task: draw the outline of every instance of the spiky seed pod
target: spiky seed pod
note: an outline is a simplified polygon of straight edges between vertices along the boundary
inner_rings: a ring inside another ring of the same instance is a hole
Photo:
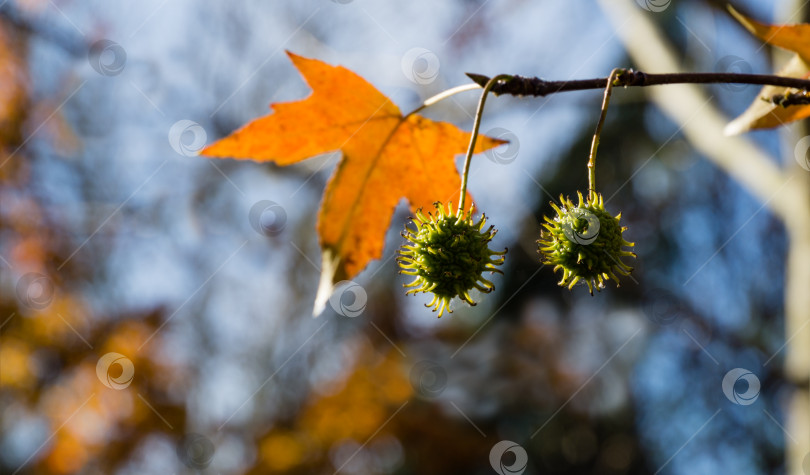
[[[543,264],[554,265],[554,271],[562,270],[563,275],[559,285],[571,288],[580,281],[585,281],[592,296],[594,288],[601,290],[608,279],[613,279],[618,286],[620,282],[616,274],[628,276],[632,268],[621,261],[622,257],[636,257],[634,253],[622,248],[635,246],[623,238],[623,232],[628,228],[620,226],[621,213],[614,217],[605,210],[602,196],[598,194],[592,199],[584,200],[582,194],[578,192],[579,202],[576,207],[570,199],[560,196],[561,207],[551,203],[557,214],[554,218],[544,217],[546,222],[539,241],[539,251],[544,257]]]
[[[400,248],[397,260],[403,274],[414,276],[414,280],[404,286],[410,289],[405,294],[424,293],[433,293],[433,298],[427,306],[438,312],[439,319],[446,309],[451,314],[450,301],[455,297],[459,297],[470,305],[476,305],[469,293],[474,288],[489,294],[494,288],[493,283],[483,277],[484,271],[503,273],[495,266],[502,265],[507,250],[495,252],[487,246],[497,232],[492,225],[483,232],[487,217],[483,216],[476,222],[472,221],[472,210],[458,215],[450,202],[446,208],[439,202],[435,202],[436,214],[430,213],[426,216],[420,208],[413,219],[416,229],[407,228],[401,235],[409,241]]]

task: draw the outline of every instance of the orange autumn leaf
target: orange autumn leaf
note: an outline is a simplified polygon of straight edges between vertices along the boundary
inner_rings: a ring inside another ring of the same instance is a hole
[[[323,260],[321,283],[316,301],[316,315],[326,301],[335,283],[352,278],[365,268],[369,262],[382,256],[384,237],[396,205],[405,197],[412,209],[429,208],[436,201],[458,200],[460,176],[455,164],[455,156],[466,151],[471,135],[448,123],[434,121],[415,114],[404,116],[393,102],[361,77],[346,68],[287,53],[313,91],[312,95],[303,100],[271,105],[273,113],[250,122],[241,129],[205,148],[201,154],[211,157],[249,159],[281,165],[290,165],[319,154],[340,150],[343,156],[326,188],[319,216],[318,228]],[[476,144],[477,153],[505,142],[481,136]]]
[[[807,61],[810,61],[810,24],[776,25],[765,24],[746,17],[730,6],[728,6],[729,12],[748,30],[766,43],[775,46],[794,52]]]
[[[806,79],[810,76],[810,24],[780,25],[772,25],[761,23],[746,17],[729,6],[729,11],[746,29],[766,43],[775,46],[797,53],[776,75]],[[748,109],[728,124],[725,129],[725,134],[732,135],[754,129],[776,127],[798,120],[810,117],[810,106],[795,106],[783,107],[762,99],[784,94],[788,92],[798,92],[797,89],[774,86],[764,86]]]

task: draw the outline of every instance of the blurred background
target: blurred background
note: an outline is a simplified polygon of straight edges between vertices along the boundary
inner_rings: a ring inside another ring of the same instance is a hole
[[[772,72],[771,52],[729,17],[722,2],[679,0],[376,2],[361,0],[284,2],[5,0],[0,7],[0,473],[424,474],[585,473],[755,474],[785,472],[789,399],[793,385],[783,376],[787,235],[783,223],[758,199],[699,152],[684,134],[686,124],[668,116],[639,88],[615,91],[599,149],[598,182],[609,212],[620,213],[638,253],[632,276],[591,297],[583,285],[569,291],[555,285],[560,276],[540,264],[535,242],[551,199],[588,188],[585,163],[603,92],[573,92],[541,98],[491,97],[481,130],[512,142],[473,160],[469,187],[479,207],[499,230],[492,248],[509,247],[503,276],[493,276],[496,290],[474,308],[455,301],[453,313],[437,320],[425,295],[406,297],[393,259],[410,212],[403,201],[394,216],[384,255],[335,296],[321,317],[311,318],[321,259],[314,225],[323,189],[341,156],[333,152],[290,167],[198,157],[199,149],[268,111],[268,103],[299,100],[310,93],[284,50],[347,67],[364,77],[407,112],[442,90],[469,82],[464,73],[513,73],[562,80],[607,76],[613,67],[639,67],[622,42],[622,25],[605,10],[619,2],[653,24],[687,71]],[[756,86],[716,85],[703,87],[711,105],[730,118],[742,112],[758,93]],[[478,92],[468,92],[429,108],[424,115],[470,129]],[[793,164],[793,145],[784,131],[760,131],[745,137],[779,164]],[[738,10],[763,21],[800,21],[796,4],[735,0]]]

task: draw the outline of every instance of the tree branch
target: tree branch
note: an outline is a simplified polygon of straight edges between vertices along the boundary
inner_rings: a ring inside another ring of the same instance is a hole
[[[650,74],[630,69],[625,69],[620,72],[613,84],[616,87],[642,87],[671,84],[704,83],[731,83],[768,85],[810,90],[810,80],[770,75],[727,73],[684,73]],[[492,90],[495,95],[507,94],[519,96],[545,96],[551,94],[570,91],[598,89],[602,90],[607,86],[608,77],[583,80],[561,81],[547,81],[540,78],[515,75],[510,78],[498,82]],[[483,87],[490,78],[481,74],[466,73],[472,80]]]
[[[805,105],[810,104],[810,94],[809,96],[806,91],[802,93],[789,93],[773,95],[773,96],[769,98],[763,97],[762,99],[770,102],[775,105],[786,107],[796,105]]]

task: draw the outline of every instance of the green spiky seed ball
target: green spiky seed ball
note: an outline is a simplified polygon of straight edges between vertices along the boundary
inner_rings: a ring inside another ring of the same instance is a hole
[[[546,222],[539,241],[539,251],[544,258],[543,263],[554,266],[554,271],[562,270],[563,275],[559,285],[571,288],[581,280],[586,283],[592,296],[594,287],[599,291],[604,288],[604,282],[612,278],[618,286],[620,282],[617,274],[627,276],[632,269],[620,259],[624,257],[635,257],[635,253],[624,250],[624,246],[633,248],[634,244],[623,239],[623,233],[627,228],[620,225],[621,214],[614,217],[605,210],[602,196],[598,194],[585,200],[582,194],[578,192],[579,202],[576,207],[570,199],[560,196],[561,207],[551,203],[557,214],[554,218],[544,217]]]
[[[402,236],[409,241],[400,248],[397,260],[403,274],[414,276],[414,280],[405,286],[408,294],[423,292],[433,293],[434,297],[427,306],[438,312],[439,319],[446,309],[451,314],[450,301],[455,297],[459,297],[470,305],[476,305],[469,293],[474,288],[487,294],[494,289],[493,283],[483,277],[484,272],[502,272],[495,266],[502,265],[506,251],[496,253],[487,246],[497,232],[492,225],[483,232],[486,221],[485,215],[474,223],[471,210],[466,213],[458,213],[449,202],[446,209],[439,201],[435,205],[436,214],[430,213],[426,216],[419,209],[413,221],[417,229],[406,229]]]

